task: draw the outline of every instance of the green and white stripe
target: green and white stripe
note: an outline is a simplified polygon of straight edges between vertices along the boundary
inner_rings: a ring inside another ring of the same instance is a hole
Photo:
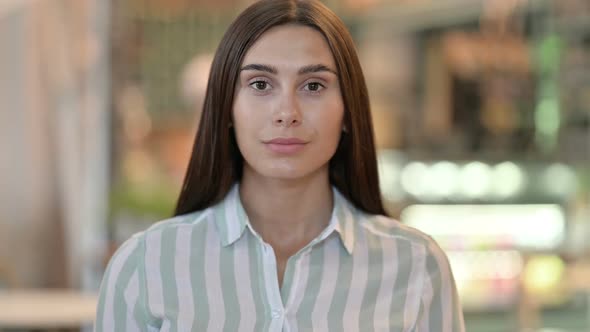
[[[134,236],[125,242],[109,262],[101,287],[94,331],[284,331],[291,332],[314,331],[464,331],[462,313],[447,257],[431,238],[390,218],[366,214],[358,210],[334,188],[335,205],[330,224],[320,235],[288,261],[282,287],[278,287],[275,256],[273,251],[252,228],[239,199],[237,184],[222,202],[205,210],[165,220]]]

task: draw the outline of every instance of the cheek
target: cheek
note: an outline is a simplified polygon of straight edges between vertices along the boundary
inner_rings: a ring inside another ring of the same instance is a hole
[[[243,127],[248,125],[247,119],[253,115],[252,108],[247,98],[239,93],[235,96],[232,113],[232,122],[235,129],[236,127],[236,131],[242,131]]]
[[[256,107],[253,107],[243,98],[237,100],[234,104],[232,115],[233,128],[237,143],[242,155],[247,155],[249,150],[257,143],[259,128],[261,121],[260,117],[261,113]]]
[[[247,109],[243,107],[243,103],[236,97],[234,101],[234,104],[231,117],[232,124],[232,128],[239,150],[242,151],[245,142],[244,137],[244,133],[245,129],[241,127],[247,122],[243,120],[246,116],[244,110]]]
[[[234,112],[234,117],[233,128],[235,136],[239,148],[244,154],[243,150],[246,149],[249,144],[252,135],[250,133],[252,130],[248,127],[249,125],[248,121],[243,121],[248,118],[242,114],[238,112]]]
[[[236,127],[243,123],[243,119],[247,117],[247,112],[248,108],[247,103],[244,97],[242,97],[239,93],[234,97],[234,101],[232,111],[232,117],[231,115],[233,126]]]
[[[330,103],[322,106],[324,111],[314,114],[314,118],[313,121],[320,135],[324,136],[324,139],[328,139],[331,141],[339,139],[343,124],[344,112],[343,106],[341,102],[337,101],[333,101]]]

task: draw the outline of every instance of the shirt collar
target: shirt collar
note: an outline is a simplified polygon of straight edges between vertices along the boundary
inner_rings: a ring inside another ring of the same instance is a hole
[[[352,254],[354,247],[357,222],[359,214],[356,208],[334,187],[332,187],[334,195],[334,206],[331,223],[334,225],[334,230],[339,234],[342,244],[348,253]]]
[[[240,238],[244,232],[246,226],[249,222],[246,214],[239,197],[239,186],[236,182],[232,187],[224,199],[214,207],[215,219],[222,244],[224,247],[232,244]]]
[[[224,247],[232,244],[242,237],[247,226],[254,235],[258,236],[251,226],[239,196],[239,185],[237,182],[230,190],[224,199],[214,207],[215,218],[221,241]],[[334,187],[332,187],[334,198],[334,206],[331,219],[327,228],[319,235],[318,240],[320,241],[326,238],[335,231],[340,237],[341,243],[349,254],[352,254],[355,241],[355,220],[359,215],[357,209]]]

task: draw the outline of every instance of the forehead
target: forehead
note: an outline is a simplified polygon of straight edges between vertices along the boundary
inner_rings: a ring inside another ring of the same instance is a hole
[[[243,61],[244,65],[252,63],[271,64],[277,66],[304,66],[313,63],[320,63],[325,65],[334,66],[334,61],[332,53],[327,42],[322,33],[312,27],[293,24],[288,24],[274,27],[263,33],[247,52]]]

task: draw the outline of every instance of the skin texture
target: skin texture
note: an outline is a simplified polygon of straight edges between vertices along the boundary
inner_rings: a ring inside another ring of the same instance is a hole
[[[319,234],[329,222],[333,205],[333,200],[329,178],[329,162],[337,148],[343,125],[344,107],[334,60],[329,47],[322,34],[313,28],[291,24],[275,27],[265,32],[248,51],[243,61],[235,94],[232,118],[238,146],[244,159],[243,175],[240,187],[240,195],[253,227],[267,243],[273,247],[277,260],[278,280],[281,285],[286,261]],[[272,144],[272,139],[295,139],[302,144]]]

